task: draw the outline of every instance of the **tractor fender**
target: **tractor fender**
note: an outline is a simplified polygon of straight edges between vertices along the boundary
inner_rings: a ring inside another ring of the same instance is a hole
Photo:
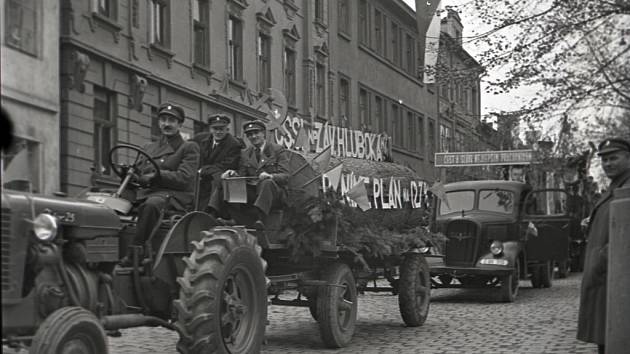
[[[174,226],[172,227],[164,238],[156,255],[153,270],[155,273],[163,259],[165,254],[171,254],[188,255],[192,250],[191,242],[201,240],[201,231],[208,231],[213,227],[218,225],[217,220],[212,216],[204,212],[198,211],[194,211],[188,213],[178,220]]]

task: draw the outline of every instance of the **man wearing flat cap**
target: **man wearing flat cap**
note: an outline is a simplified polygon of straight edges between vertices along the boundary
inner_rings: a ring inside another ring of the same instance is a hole
[[[136,200],[142,202],[138,209],[138,217],[136,234],[131,244],[137,246],[142,246],[160,220],[162,212],[166,209],[185,211],[192,206],[194,190],[194,178],[199,159],[199,147],[193,142],[184,141],[180,133],[185,117],[184,111],[181,107],[171,103],[164,103],[158,109],[159,128],[161,132],[160,139],[143,147],[143,149],[159,166],[160,178],[156,179],[156,172],[151,164],[147,160],[141,168],[142,174],[135,180],[140,186],[137,192]],[[125,265],[130,265],[130,253],[121,261]]]
[[[622,187],[630,187],[630,141],[617,138],[611,138],[601,142],[598,147],[598,152],[604,172],[611,180],[606,192],[600,198],[590,214],[587,232],[587,246],[585,252],[585,260],[581,291],[577,338],[583,341],[597,344],[599,353],[605,353],[606,308],[607,286],[607,276],[610,206],[614,189]]]
[[[200,210],[206,210],[212,191],[218,188],[221,183],[221,176],[227,169],[237,169],[240,155],[240,150],[244,147],[241,141],[237,139],[229,133],[229,125],[231,121],[227,115],[221,114],[213,114],[208,117],[209,132],[197,134],[192,140],[198,144],[200,148],[200,172],[201,178],[199,194],[199,206]]]
[[[278,207],[282,205],[286,192],[285,188],[289,177],[289,157],[287,151],[281,146],[272,142],[266,141],[266,125],[261,121],[250,121],[243,124],[243,131],[251,145],[241,151],[238,170],[226,170],[222,177],[225,178],[239,176],[256,177],[258,178],[247,183],[247,195],[248,203],[254,205],[259,213],[259,221],[264,221],[272,207]],[[222,193],[213,193],[210,204],[213,209],[219,210],[223,209]]]

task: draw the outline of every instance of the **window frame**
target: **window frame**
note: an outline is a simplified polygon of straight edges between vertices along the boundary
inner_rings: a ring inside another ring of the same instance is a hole
[[[7,47],[17,50],[21,52],[35,57],[39,57],[39,52],[41,40],[40,24],[41,22],[41,2],[37,0],[6,0],[4,7],[4,42]],[[32,37],[31,42],[25,41],[25,36],[28,38],[28,31],[25,27],[24,23],[25,19],[25,11],[31,12],[32,26],[30,33]],[[14,36],[15,32],[12,29],[18,29],[20,33],[19,38]],[[10,5],[15,5],[15,9],[9,9]],[[25,43],[31,43],[27,46]],[[23,35],[25,31],[27,35]],[[29,8],[27,5],[31,5]],[[31,1],[26,3],[26,1]]]
[[[193,0],[192,22],[193,26],[193,62],[197,65],[206,68],[210,67],[210,51],[211,47],[209,29],[210,31],[210,7],[209,0]],[[198,42],[198,34],[201,34],[201,43]],[[197,14],[199,18],[195,18]]]
[[[149,41],[151,45],[153,45],[164,48],[169,48],[170,44],[170,9],[168,0],[149,0]],[[158,15],[156,10],[160,10]]]
[[[258,73],[258,90],[261,92],[270,88],[272,83],[271,70],[271,57],[272,37],[266,33],[259,30],[256,41],[256,57]]]
[[[230,76],[232,80],[239,81],[243,81],[243,22],[240,18],[230,15],[228,18],[228,36],[227,40],[228,50],[228,59]]]
[[[113,176],[113,172],[108,164],[108,153],[115,144],[117,140],[116,103],[115,104],[116,97],[115,93],[105,88],[99,87],[94,87],[94,97],[93,114],[94,130],[93,135],[94,157],[94,166],[96,174],[102,176]],[[97,111],[97,101],[101,102],[108,109],[105,113],[106,118],[102,119]],[[103,131],[108,130],[109,140],[108,148],[103,149]],[[98,168],[100,165],[102,168]]]

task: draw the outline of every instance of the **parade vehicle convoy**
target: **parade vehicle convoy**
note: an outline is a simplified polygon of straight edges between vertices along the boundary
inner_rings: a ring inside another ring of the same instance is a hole
[[[441,255],[430,265],[433,287],[488,287],[497,288],[502,301],[511,302],[516,299],[519,287],[519,279],[530,279],[533,287],[551,287],[555,262],[562,263],[568,261],[571,236],[571,230],[579,229],[579,220],[570,216],[567,191],[559,189],[549,189],[533,190],[529,184],[513,181],[488,180],[449,183],[444,185],[444,193],[438,201],[435,211],[435,225],[447,238]]]
[[[150,163],[159,172],[158,164],[141,149],[131,145],[118,145],[110,153],[110,164],[122,181],[117,191],[92,191],[79,198],[39,195],[28,192],[2,189],[2,331],[3,345],[28,348],[31,353],[107,353],[107,335],[120,335],[120,329],[142,326],[161,326],[179,332],[177,350],[182,353],[255,353],[261,350],[267,317],[268,294],[273,304],[308,307],[319,325],[323,342],[331,348],[348,346],[355,330],[358,289],[370,291],[366,283],[384,275],[391,283],[387,290],[398,294],[402,318],[407,326],[421,326],[428,316],[430,288],[429,268],[420,248],[413,248],[386,259],[369,259],[359,263],[357,254],[338,244],[336,225],[332,224],[320,242],[318,253],[293,262],[283,235],[278,230],[283,221],[283,210],[273,211],[261,229],[246,212],[235,216],[236,225],[220,225],[214,217],[196,209],[182,214],[166,212],[143,246],[132,246],[132,266],[124,267],[118,264],[137,228],[133,203],[121,196],[132,190],[134,174],[141,170],[140,163]],[[304,165],[305,159],[294,152],[291,159],[298,165]],[[298,297],[288,300],[279,298],[287,289]],[[121,156],[132,156],[131,163],[117,163]],[[372,291],[384,290],[375,286]]]

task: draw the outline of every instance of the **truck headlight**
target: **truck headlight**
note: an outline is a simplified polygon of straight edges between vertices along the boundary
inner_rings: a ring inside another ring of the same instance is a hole
[[[503,243],[500,241],[493,241],[490,246],[490,251],[493,255],[497,256],[502,254],[503,252]]]
[[[46,213],[40,213],[33,221],[33,230],[35,234],[39,240],[48,242],[53,240],[56,236],[58,231],[57,220],[54,216]]]

